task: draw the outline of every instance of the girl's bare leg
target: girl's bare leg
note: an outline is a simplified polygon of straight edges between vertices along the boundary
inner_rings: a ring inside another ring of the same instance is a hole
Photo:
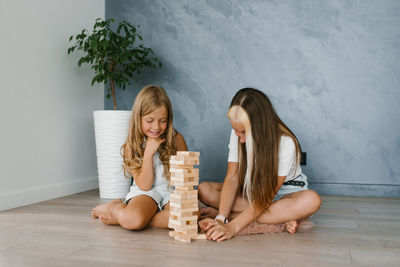
[[[257,218],[257,221],[261,223],[280,223],[285,222],[286,230],[290,233],[294,233],[296,230],[300,221],[307,218],[318,211],[320,207],[321,203],[321,198],[315,191],[311,190],[307,190],[303,191],[300,191],[286,195],[281,199],[277,201],[272,203],[268,211],[264,212],[262,215]]]
[[[133,229],[137,230],[142,229],[147,226],[154,215],[158,209],[157,203],[150,197],[145,195],[140,195],[131,199],[127,205],[124,203],[117,203],[113,208],[111,214],[99,216],[99,218],[103,223],[112,225],[114,224],[118,224],[122,227],[128,229]]]
[[[222,183],[210,182],[204,182],[199,185],[199,200],[210,207],[201,208],[201,218],[215,218],[218,214],[219,205],[221,192],[222,188]],[[245,200],[241,197],[238,196],[236,199],[232,208],[232,212],[240,212],[246,208],[248,204],[247,200]]]
[[[299,221],[308,217],[317,212],[321,204],[321,198],[315,191],[309,190],[299,191],[288,195],[277,201],[272,203],[269,209],[257,218],[257,222],[269,224],[285,223],[285,227],[289,233],[293,233],[296,231]],[[220,193],[223,184],[217,183],[202,183],[199,187],[199,197],[202,202],[216,209],[219,207]],[[241,196],[237,196],[232,209],[231,220],[235,217],[248,206],[248,201]]]
[[[168,228],[169,216],[169,209],[170,205],[169,202],[165,205],[164,204],[163,210],[155,213],[151,220],[149,224],[151,227],[162,228]]]
[[[92,209],[91,214],[93,218],[97,218],[101,215],[107,214],[111,214],[111,212],[114,206],[119,203],[123,203],[121,199],[116,199],[107,203],[101,204]]]
[[[198,190],[198,194],[199,200],[208,206],[209,207],[202,208],[200,211],[200,219],[209,218],[215,218],[218,214],[219,203],[220,195],[222,187],[222,183],[210,182],[204,182],[199,185]]]
[[[281,199],[272,203],[268,210],[258,217],[256,221],[260,223],[270,224],[285,223],[286,230],[290,233],[295,233],[297,229],[299,222],[303,219],[305,219],[317,212],[321,204],[321,200],[319,195],[315,191],[309,190],[305,190],[289,194],[285,196]],[[240,207],[236,207],[237,210],[231,214],[231,217],[234,218],[239,215],[241,211],[244,210]]]

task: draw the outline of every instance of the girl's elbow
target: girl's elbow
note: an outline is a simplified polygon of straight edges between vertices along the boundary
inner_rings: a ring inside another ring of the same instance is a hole
[[[230,176],[226,176],[224,180],[224,184],[228,184],[235,188],[238,188],[239,186],[239,182],[237,178],[235,177]]]

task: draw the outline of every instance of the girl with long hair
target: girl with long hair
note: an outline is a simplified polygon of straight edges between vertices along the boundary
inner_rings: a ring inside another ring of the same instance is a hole
[[[199,199],[210,207],[201,210],[202,216],[207,217],[199,222],[200,227],[206,231],[208,239],[218,241],[229,239],[251,222],[255,220],[259,223],[273,224],[280,223],[285,223],[286,230],[290,233],[295,233],[300,220],[308,217],[319,210],[321,202],[319,195],[314,191],[308,189],[307,177],[303,174],[300,166],[301,148],[296,136],[281,120],[276,113],[268,97],[261,91],[251,88],[243,88],[236,93],[232,100],[228,113],[228,117],[232,126],[229,148],[228,167],[224,183],[201,183],[199,187]]]
[[[173,127],[173,115],[171,103],[164,89],[159,86],[150,85],[143,88],[136,97],[132,110],[132,116],[130,122],[128,135],[126,141],[121,148],[124,172],[127,178],[133,177],[133,183],[124,201],[117,199],[107,203],[99,205],[92,210],[92,216],[99,219],[104,223],[110,225],[119,225],[127,229],[141,229],[150,224],[152,227],[168,228],[170,191],[169,190],[169,162],[170,156],[176,154],[176,151],[188,151],[184,138]]]

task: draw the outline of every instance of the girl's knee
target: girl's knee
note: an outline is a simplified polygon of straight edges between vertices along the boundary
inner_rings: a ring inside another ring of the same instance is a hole
[[[146,227],[148,223],[148,219],[144,215],[139,212],[126,211],[122,211],[120,215],[119,216],[118,221],[121,227],[131,230],[138,230],[142,229]]]
[[[198,196],[200,201],[206,204],[209,204],[211,201],[212,203],[212,193],[211,195],[212,188],[211,184],[208,182],[202,182],[198,187]]]
[[[207,194],[207,193],[209,189],[209,183],[207,182],[203,182],[199,184],[198,189],[198,194],[199,200],[203,201],[203,200]]]
[[[306,208],[310,210],[308,211],[312,214],[318,211],[320,207],[322,202],[321,198],[318,193],[312,190],[308,190],[304,192],[302,196],[302,203],[303,207],[308,207]]]

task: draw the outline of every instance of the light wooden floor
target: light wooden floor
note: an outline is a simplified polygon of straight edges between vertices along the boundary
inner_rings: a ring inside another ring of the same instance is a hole
[[[128,231],[119,227],[107,226],[90,217],[90,209],[100,202],[97,191],[87,192],[6,211],[0,212],[0,266],[184,266],[343,266],[400,266],[400,199],[367,198],[323,196],[323,205],[319,213],[310,218],[317,224],[313,229],[292,235],[286,233],[268,234],[235,237],[231,240],[219,243],[203,240],[194,241],[190,244],[183,244],[168,237],[168,230],[158,229],[148,229],[141,231]]]

